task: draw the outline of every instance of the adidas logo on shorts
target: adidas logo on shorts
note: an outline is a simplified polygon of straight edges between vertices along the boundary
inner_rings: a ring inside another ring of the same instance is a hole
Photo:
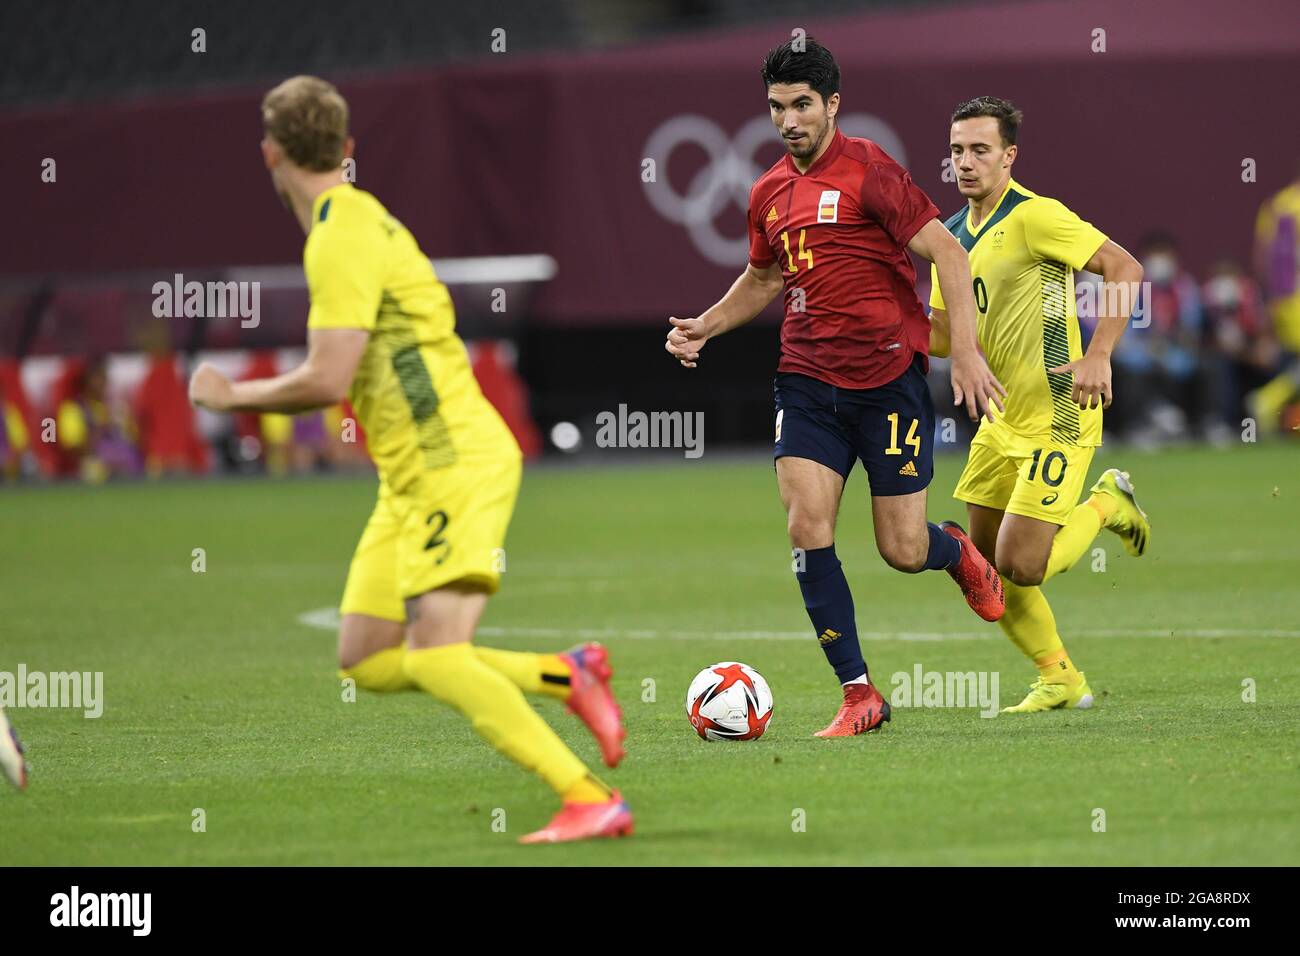
[[[900,475],[915,477],[919,476],[913,461],[908,461],[899,471]]]

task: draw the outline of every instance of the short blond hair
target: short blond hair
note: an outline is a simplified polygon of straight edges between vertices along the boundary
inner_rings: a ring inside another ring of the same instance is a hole
[[[323,172],[338,168],[343,163],[345,146],[348,136],[348,105],[333,85],[317,76],[300,75],[289,78],[268,92],[262,102],[262,113],[265,132],[284,149],[290,160],[299,166],[310,171]]]

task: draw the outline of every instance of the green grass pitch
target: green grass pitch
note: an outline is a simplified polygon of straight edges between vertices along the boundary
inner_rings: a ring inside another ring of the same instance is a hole
[[[1249,444],[1225,451],[1105,452],[1092,467],[1127,466],[1155,526],[1148,555],[1131,560],[1105,531],[1106,571],[1093,572],[1091,555],[1046,587],[1064,638],[1100,698],[1093,711],[985,719],[975,709],[899,708],[884,733],[837,741],[812,739],[836,709],[839,692],[811,633],[790,568],[782,515],[768,459],[629,461],[601,469],[530,468],[510,535],[503,589],[488,607],[482,644],[557,651],[594,632],[609,645],[630,735],[625,765],[605,775],[633,805],[638,833],[630,839],[553,847],[518,847],[514,838],[546,822],[556,805],[550,791],[479,741],[462,719],[418,692],[345,701],[334,668],[334,635],[299,618],[337,603],[349,555],[373,501],[373,482],[362,479],[218,482],[12,489],[0,491],[0,670],[104,672],[105,714],[94,720],[68,709],[10,709],[33,766],[27,795],[0,788],[0,864],[1074,864],[1300,864],[1300,654],[1300,450]],[[998,672],[1002,704],[1017,701],[1035,674],[996,627],[974,618],[945,574],[904,575],[888,570],[873,549],[865,475],[858,471],[847,489],[838,537],[874,679],[888,695],[893,673],[913,670]],[[726,658],[746,661],[768,677],[777,703],[767,736],[755,743],[703,743],[683,715],[685,685],[701,667]],[[595,743],[556,701],[537,706],[586,761],[599,765]],[[941,457],[929,504],[932,519],[962,515],[950,495],[961,460]],[[205,549],[206,572],[191,571],[194,548]],[[194,809],[206,812],[206,832],[192,832]],[[1248,677],[1257,700],[1242,701]]]

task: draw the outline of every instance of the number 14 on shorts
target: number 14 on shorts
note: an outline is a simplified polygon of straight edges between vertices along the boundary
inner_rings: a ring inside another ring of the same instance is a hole
[[[899,414],[895,412],[888,414],[887,419],[891,424],[890,435],[890,444],[885,450],[885,454],[892,455],[901,455],[903,450],[898,443],[900,420]],[[912,419],[903,442],[913,449],[913,456],[919,457],[921,453],[921,438],[918,432],[918,419]]]

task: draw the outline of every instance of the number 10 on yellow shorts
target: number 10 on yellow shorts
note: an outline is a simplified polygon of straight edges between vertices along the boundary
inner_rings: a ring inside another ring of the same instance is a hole
[[[972,441],[968,462],[953,495],[958,500],[1040,520],[1062,526],[1079,501],[1095,451],[1094,447],[1055,444],[1050,442],[1032,443],[1020,438],[1011,441],[991,430],[981,429]]]

